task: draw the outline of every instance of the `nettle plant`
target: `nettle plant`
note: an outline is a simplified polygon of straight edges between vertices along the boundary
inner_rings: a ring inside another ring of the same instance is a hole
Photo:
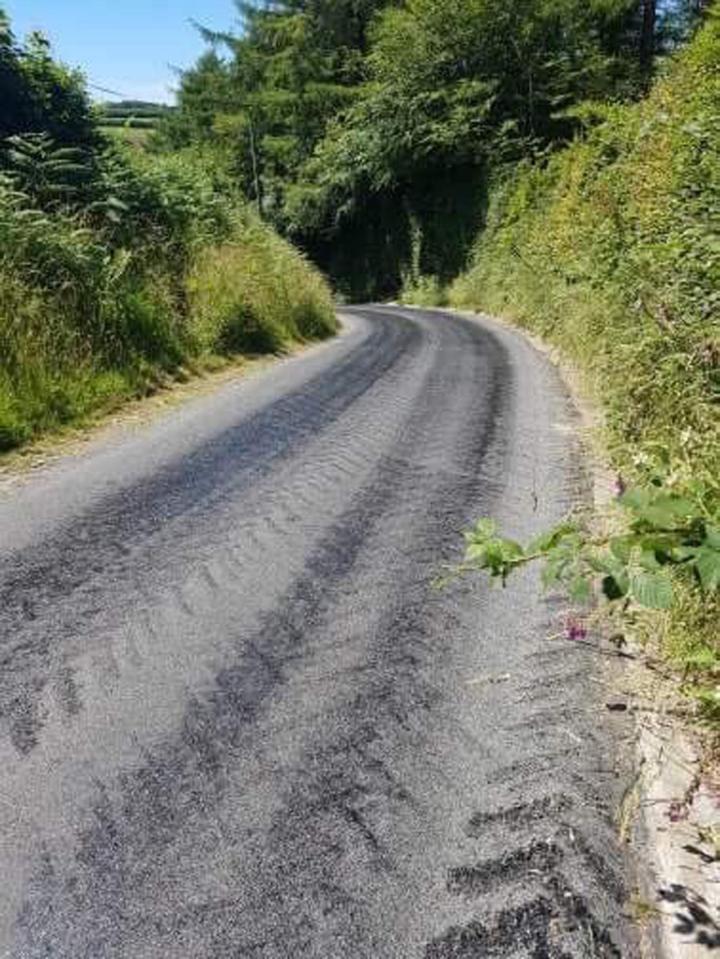
[[[588,522],[581,519],[567,520],[525,546],[500,534],[494,521],[483,517],[466,535],[467,549],[462,571],[483,571],[504,584],[515,571],[536,561],[543,564],[542,578],[546,588],[563,588],[576,603],[587,603],[599,591],[614,608],[626,611],[633,605],[650,610],[669,610],[674,604],[678,576],[708,596],[720,590],[720,507],[707,505],[711,502],[710,492],[703,484],[695,483],[686,496],[674,491],[658,478],[647,486],[628,489],[618,480],[617,501],[623,520],[617,533],[594,534]],[[584,627],[579,623],[568,628],[584,632]]]

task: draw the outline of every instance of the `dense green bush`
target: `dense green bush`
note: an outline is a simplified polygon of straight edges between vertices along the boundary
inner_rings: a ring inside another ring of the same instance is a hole
[[[100,113],[92,108],[82,75],[53,60],[48,42],[38,33],[19,43],[0,5],[0,374],[0,451],[17,446],[39,432],[75,420],[110,403],[145,390],[167,374],[207,353],[277,350],[294,341],[331,334],[335,327],[330,292],[323,280],[299,254],[250,214],[236,184],[231,183],[214,154],[200,147],[159,156],[124,146],[99,132]],[[171,110],[130,102],[126,109],[167,113]]]
[[[691,496],[698,516],[717,514],[720,491],[720,16],[716,5],[700,33],[660,78],[647,99],[635,105],[611,105],[586,111],[596,124],[587,134],[543,164],[525,164],[495,185],[486,225],[477,242],[472,265],[451,290],[451,302],[508,316],[554,343],[579,366],[606,412],[608,445],[614,461],[628,479],[644,485],[659,474],[666,489]],[[666,615],[661,628],[671,650],[688,662],[702,662],[707,675],[719,675],[718,603],[684,590],[674,611]]]
[[[13,140],[14,161],[6,157],[6,172],[0,179],[0,449],[18,445],[37,432],[78,418],[98,407],[146,388],[159,375],[204,352],[278,349],[294,339],[331,333],[334,323],[328,290],[306,262],[262,225],[254,223],[239,200],[221,188],[204,168],[184,157],[136,158],[132,165],[123,154],[110,150],[94,159],[86,178],[78,158],[55,146],[46,136]],[[213,302],[212,294],[219,275],[224,277],[226,298],[235,295],[245,306],[244,318],[236,317],[233,338],[218,326],[216,336],[207,336],[208,315],[225,310],[225,302]],[[199,335],[195,301],[202,299],[206,331]],[[228,249],[243,249],[243,261],[228,263]],[[272,338],[249,332],[264,325],[277,331]],[[315,324],[296,322],[301,313],[314,318]],[[81,190],[68,189],[80,178]]]
[[[720,453],[718,418],[720,391],[720,240],[717,232],[720,201],[720,19],[716,13],[647,99],[638,105],[606,107],[607,119],[570,148],[554,156],[546,165],[526,165],[495,190],[486,226],[479,239],[472,266],[451,291],[455,304],[472,304],[512,316],[546,336],[582,363],[599,395],[606,401],[612,448],[625,467],[668,457],[681,469],[717,477]]]
[[[147,388],[162,373],[206,352],[264,351],[281,349],[293,341],[332,333],[335,324],[328,287],[299,254],[256,220],[232,194],[224,191],[206,170],[187,157],[137,158],[132,163],[121,153],[110,151],[94,159],[93,180],[79,195],[39,207],[37,191],[9,162],[0,181],[0,450],[18,445],[39,431],[79,418],[97,407]],[[69,172],[61,163],[52,164],[52,143],[45,142],[46,163],[60,179]]]

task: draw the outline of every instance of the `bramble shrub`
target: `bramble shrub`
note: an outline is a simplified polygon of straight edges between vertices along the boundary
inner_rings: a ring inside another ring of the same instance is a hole
[[[632,488],[619,496],[618,505],[624,515],[618,533],[595,536],[586,524],[569,519],[525,546],[500,536],[492,519],[481,519],[467,535],[467,550],[463,569],[484,571],[505,583],[514,570],[538,560],[544,564],[543,581],[546,587],[563,587],[575,602],[588,602],[597,590],[610,603],[637,606],[653,610],[669,610],[674,602],[674,580],[680,575],[690,587],[708,595],[720,591],[720,509],[709,510],[703,507],[707,491],[698,486],[692,499],[666,488],[659,479],[656,485]]]
[[[611,626],[616,640],[630,633],[641,640],[659,640],[669,658],[682,668],[684,689],[699,703],[702,716],[716,726],[720,719],[720,650],[718,646],[718,624],[720,620],[720,503],[716,488],[693,482],[681,494],[658,476],[650,484],[619,491],[615,513],[607,525],[616,531],[599,535],[593,517],[568,519],[525,545],[501,535],[492,519],[482,518],[466,535],[466,556],[458,572],[482,572],[503,583],[524,566],[540,563],[544,588],[563,591],[578,607],[588,607],[595,598],[601,598],[600,621]],[[574,614],[565,620],[565,637],[574,641],[587,637],[591,616]]]
[[[569,519],[525,545],[501,535],[492,519],[482,518],[466,535],[467,550],[460,572],[482,572],[503,583],[524,566],[540,563],[544,588],[563,591],[578,607],[587,609],[597,597],[602,601],[592,616],[611,628],[613,637],[623,639],[629,633],[642,641],[659,642],[670,659],[682,669],[684,690],[699,703],[701,715],[715,726],[720,722],[720,652],[718,645],[718,625],[720,621],[720,502],[716,488],[699,482],[689,484],[682,493],[667,485],[667,477],[657,476],[649,484],[624,490],[622,482],[614,513],[606,525],[615,532],[599,534],[593,517]],[[586,639],[592,617],[576,613],[565,620],[564,633],[569,640]]]

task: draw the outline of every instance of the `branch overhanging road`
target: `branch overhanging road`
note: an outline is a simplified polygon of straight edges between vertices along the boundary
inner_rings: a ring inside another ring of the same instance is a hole
[[[532,573],[507,592],[467,579],[434,589],[441,567],[462,557],[461,533],[478,515],[491,513],[517,536],[528,536],[564,514],[583,489],[571,408],[550,366],[517,333],[447,315],[375,306],[348,311],[341,337],[176,409],[150,425],[97,441],[78,457],[63,459],[0,498],[0,769],[0,956],[10,959],[204,959],[208,957],[368,957],[611,957],[636,955],[623,915],[629,883],[612,816],[624,782],[614,746],[628,720],[602,715],[602,662],[587,649],[552,639],[559,607],[539,598]]]

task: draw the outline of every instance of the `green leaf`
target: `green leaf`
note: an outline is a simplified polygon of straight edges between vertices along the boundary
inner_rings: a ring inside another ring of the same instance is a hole
[[[553,529],[531,541],[527,548],[527,553],[545,553],[554,548],[566,537],[578,533],[578,525],[572,522],[568,521],[561,524]]]
[[[624,566],[609,553],[603,553],[595,552],[588,554],[586,558],[588,566],[597,573],[605,573],[611,576],[620,568]]]
[[[487,550],[487,543],[473,543],[468,548],[466,552],[466,561],[471,562],[480,562],[485,558]]]
[[[640,523],[659,529],[672,529],[694,515],[696,509],[693,503],[688,500],[671,493],[652,493],[646,490],[629,490],[621,499],[621,504],[633,512]]]
[[[712,525],[707,525],[706,528],[705,537],[707,545],[716,550],[720,550],[720,528]]]
[[[669,609],[672,605],[674,596],[671,578],[664,572],[650,572],[643,570],[635,570],[630,576],[630,584],[629,593],[632,599],[640,605],[648,609],[663,610]]]
[[[698,549],[697,547],[680,546],[671,550],[671,558],[674,563],[681,564],[690,561],[694,562]]]
[[[640,548],[637,558],[637,563],[644,569],[652,571],[662,568],[658,560],[654,551]]]
[[[497,525],[492,519],[486,518],[482,518],[476,522],[474,529],[469,533],[470,537],[475,537],[481,539],[489,539],[495,536],[497,532]]]
[[[672,528],[694,514],[694,505],[688,501],[676,499],[672,497],[658,497],[656,501],[646,509],[642,518],[658,528],[665,529]]]
[[[515,560],[525,555],[524,548],[518,543],[507,538],[506,540],[500,540],[503,557],[509,560]]]
[[[651,552],[657,556],[659,554],[664,555],[671,551],[678,540],[677,534],[660,532],[643,535],[636,538],[636,543],[641,550]]]
[[[588,602],[591,598],[592,594],[592,587],[591,582],[588,578],[581,575],[577,575],[571,581],[568,589],[570,598],[575,602],[580,603]]]
[[[563,552],[551,552],[548,556],[542,574],[542,580],[545,587],[549,588],[559,584],[567,579],[569,570],[573,567],[574,557],[570,554]]]
[[[720,587],[720,551],[716,549],[708,547],[702,547],[696,551],[695,566],[703,588],[707,592],[713,592]]]
[[[652,499],[652,493],[647,490],[639,488],[631,488],[620,497],[619,502],[622,506],[637,514],[642,513],[649,505]]]

